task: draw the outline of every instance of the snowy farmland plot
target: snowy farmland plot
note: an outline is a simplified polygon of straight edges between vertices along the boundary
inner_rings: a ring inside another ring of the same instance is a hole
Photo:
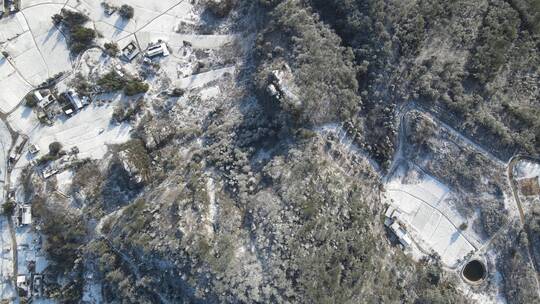
[[[47,4],[28,8],[23,11],[23,15],[25,16],[39,53],[43,58],[47,71],[47,78],[55,75],[61,72],[70,71],[72,68],[72,63],[70,59],[70,53],[65,38],[61,32],[52,25],[51,16],[61,11],[62,5],[52,4]]]
[[[37,6],[31,6],[18,13],[13,17],[2,20],[0,38],[0,42],[4,42],[3,48],[9,55],[8,59],[24,82],[28,85],[36,86],[40,84],[50,77],[61,72],[70,71],[72,67],[70,57],[65,38],[53,25],[51,21],[51,16],[61,11],[62,5],[54,4],[45,4]],[[13,103],[12,101],[1,109],[6,112]],[[28,87],[23,90],[17,91],[24,96],[28,91]],[[6,31],[2,30],[6,27]]]
[[[453,212],[451,208],[443,206],[446,197],[450,194],[450,189],[430,176],[422,172],[410,164],[401,164],[394,172],[385,186],[386,192],[384,201],[401,212],[398,219],[410,228],[410,232],[418,245],[424,251],[432,250],[440,256],[443,263],[449,267],[456,267],[468,254],[476,249],[474,243],[459,227],[464,221],[457,212]]]
[[[0,87],[3,90],[0,90],[0,111],[5,113],[10,111],[19,104],[19,103],[24,97],[32,88],[32,86],[26,82],[7,59],[0,55]]]

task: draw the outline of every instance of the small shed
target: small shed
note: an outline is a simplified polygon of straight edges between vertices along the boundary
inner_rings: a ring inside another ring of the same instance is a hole
[[[37,144],[33,144],[29,146],[29,152],[32,154],[37,154],[40,150],[39,146]]]
[[[51,94],[49,94],[42,98],[38,103],[38,107],[39,107],[43,109],[47,107],[55,101],[56,101],[56,98]]]
[[[125,46],[122,50],[122,54],[128,61],[132,61],[139,53],[139,51],[137,47],[133,41],[130,42],[130,43]]]

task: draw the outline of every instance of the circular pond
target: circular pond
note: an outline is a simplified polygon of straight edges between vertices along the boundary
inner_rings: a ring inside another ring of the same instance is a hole
[[[485,278],[486,274],[486,269],[483,263],[477,260],[473,260],[469,262],[468,262],[464,268],[463,271],[463,276],[468,280],[472,282],[477,282]]]

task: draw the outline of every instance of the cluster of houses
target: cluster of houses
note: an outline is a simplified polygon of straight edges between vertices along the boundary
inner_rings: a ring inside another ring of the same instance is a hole
[[[28,138],[27,137],[23,135],[19,135],[16,140],[11,151],[10,151],[8,163],[8,171],[10,171],[11,170],[13,165],[18,161],[22,154],[23,149],[28,140]]]
[[[23,296],[28,299],[33,298],[39,298],[43,296],[44,287],[43,273],[47,265],[46,258],[41,250],[42,246],[42,239],[38,234],[29,232],[29,229],[20,231],[22,237],[18,238],[17,250],[18,254],[18,268],[16,281],[19,291],[19,295]]]
[[[36,297],[42,297],[44,286],[43,279],[43,273],[47,265],[47,260],[41,250],[42,244],[42,239],[40,235],[32,232],[29,228],[32,226],[32,208],[30,204],[26,204],[18,203],[15,208],[13,215],[13,220],[16,226],[17,242],[17,272],[16,283],[21,295],[23,295],[27,298]],[[8,199],[15,200],[13,190],[8,193]]]
[[[161,40],[156,41],[158,42],[150,44],[150,45],[145,52],[145,60],[149,60],[156,57],[161,56],[166,57],[170,55],[168,48],[166,43]],[[122,55],[124,59],[130,62],[140,54],[139,49],[134,41],[129,42],[122,50]]]
[[[15,0],[0,0],[0,18],[6,13],[12,14],[18,11],[17,2],[16,4]]]
[[[85,96],[81,97],[78,93],[71,89],[60,94],[58,98],[49,90],[44,90],[36,90],[31,98],[33,98],[36,103],[36,110],[39,121],[50,123],[57,112],[57,108],[53,106],[57,100],[60,101],[58,105],[63,113],[69,117],[77,111],[80,110],[89,103],[89,98]]]
[[[411,247],[413,243],[412,240],[403,223],[399,220],[401,213],[400,211],[390,206],[385,213],[384,225],[395,235],[397,239],[404,249]]]

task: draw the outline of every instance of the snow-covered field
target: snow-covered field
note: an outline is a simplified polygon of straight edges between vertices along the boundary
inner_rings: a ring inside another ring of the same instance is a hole
[[[111,124],[111,117],[116,103],[112,103],[107,105],[95,105],[91,104],[75,115],[69,118],[63,116],[57,119],[52,126],[41,125],[36,118],[34,113],[28,113],[28,108],[22,107],[9,116],[8,119],[15,130],[29,137],[29,143],[36,144],[42,149],[37,155],[38,157],[47,153],[49,144],[56,141],[60,142],[65,150],[69,150],[73,147],[78,147],[79,151],[79,158],[86,158],[99,159],[103,157],[107,150],[106,144],[114,144],[128,141],[131,128],[128,123],[122,124]]]
[[[43,81],[47,78],[55,75],[61,72],[71,71],[72,67],[72,63],[70,59],[70,53],[65,38],[61,32],[52,25],[51,16],[61,11],[62,5],[54,4],[48,4],[31,7],[22,11],[26,19],[40,56],[41,56],[45,64],[47,72],[47,76]]]
[[[385,187],[386,189],[385,201],[402,212],[399,219],[412,228],[409,232],[421,247],[425,244],[441,256],[442,262],[449,267],[455,267],[468,254],[476,249],[472,243],[458,227],[464,222],[459,215],[450,208],[444,206],[446,197],[450,194],[450,190],[432,177],[421,172],[413,167],[409,169],[403,165],[396,169],[394,175],[390,177]]]
[[[40,124],[35,115],[28,107],[20,107],[7,118],[14,130],[20,133],[25,134],[29,137],[29,143],[37,145],[41,149],[36,158],[48,153],[48,148],[49,144],[56,141],[61,143],[64,150],[68,151],[75,146],[80,150],[78,156],[81,160],[82,158],[100,159],[104,156],[108,149],[107,145],[123,143],[129,140],[131,128],[129,124],[111,124],[111,118],[116,102],[100,106],[92,104],[70,118],[63,116],[57,119],[52,126],[48,126]],[[15,167],[12,174],[12,181],[15,181],[19,173],[33,158],[27,150],[29,144],[25,150],[23,150],[23,155]]]
[[[13,67],[7,60],[0,55],[0,88],[2,88],[0,91],[0,111],[5,113],[10,111],[19,104],[19,103],[32,88],[32,87],[29,83],[25,82],[21,76]]]
[[[2,29],[5,27],[6,31],[2,30],[0,34],[0,42],[4,42],[3,47],[10,57],[11,62],[22,78],[27,82],[26,86],[19,91],[16,81],[11,85],[17,94],[11,98],[18,101],[9,100],[2,109],[4,111],[15,104],[29,91],[28,84],[36,86],[40,84],[50,77],[58,73],[71,70],[72,66],[65,38],[53,25],[51,21],[51,16],[59,12],[62,7],[60,4],[44,4],[36,6],[30,6],[15,15],[2,21]]]

